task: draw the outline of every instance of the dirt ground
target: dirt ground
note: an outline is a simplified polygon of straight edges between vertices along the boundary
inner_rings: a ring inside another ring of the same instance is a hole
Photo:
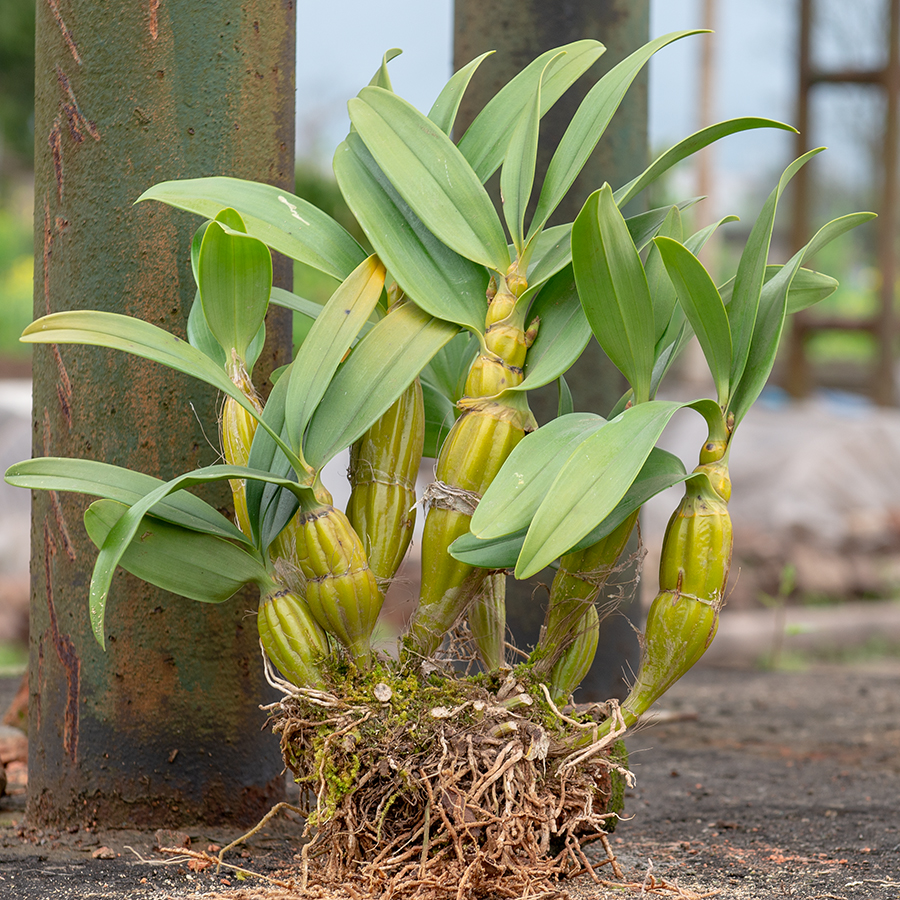
[[[805,900],[896,900],[900,897],[900,659],[858,665],[775,672],[703,667],[694,670],[667,694],[658,720],[633,734],[629,742],[637,785],[628,795],[626,815],[611,841],[628,885],[604,886],[584,877],[560,886],[579,899],[641,896],[748,898],[795,898]],[[43,900],[54,898],[225,898],[235,900],[300,896],[278,886],[190,860],[155,853],[153,833],[107,832],[19,835],[24,796],[16,785],[12,766],[10,793],[0,804],[0,899]],[[235,864],[286,883],[296,876],[299,824],[282,819],[229,858]],[[194,852],[225,843],[235,835],[222,831],[188,829]],[[612,879],[607,865],[597,875]]]

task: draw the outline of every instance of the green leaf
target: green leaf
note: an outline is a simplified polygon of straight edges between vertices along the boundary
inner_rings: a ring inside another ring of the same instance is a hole
[[[313,324],[292,367],[286,400],[286,428],[292,447],[299,452],[307,425],[347,351],[376,306],[384,284],[385,270],[381,262],[373,255],[366,260],[339,286]]]
[[[35,490],[65,491],[96,496],[130,505],[164,484],[161,480],[152,476],[110,464],[91,460],[46,457],[31,459],[15,464],[6,471],[5,480],[13,486]],[[153,515],[194,531],[239,541],[246,544],[251,542],[233,523],[202,499],[187,492],[179,492],[156,506]]]
[[[304,491],[297,483],[239,466],[210,466],[182,475],[162,485],[131,506],[109,532],[97,557],[92,576],[89,601],[91,623],[97,641],[105,648],[105,637],[103,633],[105,609],[113,574],[127,548],[138,532],[143,518],[158,503],[176,491],[189,488],[199,484],[229,479],[252,478],[275,482],[298,494]]]
[[[337,454],[355,441],[371,427],[412,382],[436,352],[458,333],[458,326],[430,316],[413,303],[407,302],[388,313],[359,343],[336,373],[311,419],[304,447],[307,460],[318,470]]]
[[[393,48],[386,51],[383,57],[381,65],[368,84],[380,87],[390,91],[392,87],[387,65],[393,59],[402,54],[401,48]]]
[[[488,56],[492,55],[495,51],[488,51],[470,62],[454,74],[441,91],[428,113],[428,118],[447,135],[451,134],[461,101],[471,79],[478,67]]]
[[[661,401],[650,401],[635,405],[586,437],[571,453],[550,487],[544,491],[544,498],[534,515],[516,569],[516,577],[520,579],[531,577],[579,542],[614,509],[635,479],[671,417],[684,404]]]
[[[234,399],[259,421],[259,415],[254,406],[221,368],[201,351],[162,329],[147,322],[124,315],[93,310],[76,310],[51,314],[35,321],[26,328],[20,340],[27,343],[83,344],[106,347],[123,351],[155,361],[207,383]],[[303,462],[285,445],[282,449],[298,473],[304,471]]]
[[[503,229],[490,198],[478,178],[457,148],[445,134],[410,104],[396,95],[378,88],[366,87],[348,105],[351,121],[381,169],[405,201],[435,236],[465,258],[503,272],[509,265],[509,255]]]
[[[645,265],[645,270],[654,310],[654,334],[657,348],[670,323],[677,301],[677,294],[667,273],[658,248],[655,243],[650,248]],[[658,231],[658,236],[671,238],[679,242],[683,240],[683,223],[679,209],[673,206]]]
[[[570,389],[564,376],[560,375],[557,380],[558,392],[558,404],[557,417],[568,415],[574,413],[574,400]]]
[[[337,149],[334,160],[334,171],[343,195],[377,253],[405,293],[427,312],[477,332],[483,331],[487,308],[486,292],[488,277],[484,268],[462,257],[437,239],[425,226],[392,186],[357,134],[351,134]]]
[[[272,584],[265,568],[257,558],[226,540],[166,522],[152,516],[144,516],[139,523],[136,535],[121,556],[120,565],[133,575],[159,588],[200,602],[219,603],[226,601],[246,584],[258,584],[263,590]],[[111,500],[97,500],[87,509],[84,516],[85,527],[90,538],[97,547],[102,547],[110,532],[128,510],[128,506]]]
[[[204,316],[212,333],[230,361],[231,351],[235,351],[241,361],[246,359],[249,345],[264,323],[272,286],[273,271],[271,253],[262,241],[222,226],[218,221],[213,221],[205,231],[197,263],[197,279]],[[220,216],[232,211],[223,210]]]
[[[248,234],[261,240],[271,248],[342,281],[367,255],[352,236],[332,218],[308,202],[288,192],[269,185],[219,176],[213,177],[164,182],[150,188],[136,201],[155,200],[212,219],[224,208],[231,207],[239,212],[246,226]]]
[[[572,233],[573,268],[584,312],[595,336],[608,357],[620,370],[634,390],[636,403],[648,400],[654,359],[653,306],[642,264],[624,220],[615,204],[609,184],[605,187],[591,195],[574,223]]]
[[[818,148],[803,155],[789,165],[784,171],[776,187],[768,197],[752,229],[739,262],[728,312],[734,349],[730,380],[732,387],[736,388],[740,381],[749,353],[763,283],[778,201],[786,186],[797,171],[823,148]]]
[[[713,378],[720,404],[724,404],[729,396],[729,379],[732,363],[732,343],[728,314],[713,281],[700,261],[682,244],[668,237],[657,237],[655,242],[677,294],[679,302],[698,339]]]
[[[655,446],[651,451],[634,481],[612,512],[573,547],[572,551],[585,549],[610,534],[633,513],[641,508],[648,500],[691,477],[678,457]]]
[[[611,513],[583,539],[568,552],[587,548],[609,534],[652,497],[688,478],[681,461],[674,455],[654,447],[634,482]],[[513,533],[489,539],[482,539],[469,532],[456,539],[449,548],[450,555],[466,564],[490,568],[514,568],[524,543],[528,528],[523,528]]]
[[[532,100],[526,107],[511,137],[501,171],[500,184],[503,212],[509,233],[516,251],[516,257],[521,260],[524,256],[525,244],[524,217],[534,184],[541,113],[541,82],[554,61],[555,57],[549,60],[539,80]]]
[[[576,287],[571,263],[555,275],[542,287],[529,313],[529,321],[540,320],[536,338],[526,355],[523,381],[509,391],[524,391],[536,389],[557,379],[578,359],[590,340],[591,330],[582,308]]]
[[[509,142],[523,112],[531,102],[547,63],[564,50],[566,55],[558,59],[544,80],[542,93],[541,116],[545,114],[577,79],[582,76],[607,49],[597,41],[582,40],[549,50],[539,56],[502,88],[484,107],[458,142],[460,151],[468,161],[482,183],[486,182],[504,159]]]
[[[818,230],[811,240],[762,287],[757,317],[746,366],[740,383],[736,387],[730,408],[735,417],[735,425],[741,421],[764,387],[774,364],[788,309],[788,300],[791,288],[803,262],[811,258],[826,245],[848,231],[872,218],[871,213],[857,213],[832,220]]]
[[[283,490],[276,485],[258,481],[247,481],[246,486],[246,496],[249,520],[254,541],[261,552],[265,552],[272,541],[288,522],[298,508],[298,500],[292,492]],[[258,427],[253,438],[247,463],[249,468],[264,471],[283,478],[291,477],[292,470],[288,459],[266,430]],[[288,440],[285,422],[285,405],[293,362],[286,367],[285,373],[276,382],[264,407],[263,418],[271,431],[281,436],[283,443]]]
[[[603,76],[588,93],[573,116],[555,151],[548,167],[535,213],[529,232],[529,238],[544,226],[572,185],[599,141],[633,81],[645,64],[659,49],[683,37],[701,32],[694,30],[671,33],[649,42],[624,59]]]
[[[465,383],[470,369],[479,351],[479,342],[474,335],[464,332],[457,335],[434,355],[421,374],[423,384],[430,383],[454,405],[460,400],[464,393]]]
[[[423,456],[437,459],[442,444],[453,425],[455,420],[455,408],[453,403],[439,390],[422,376],[421,381],[423,393],[425,420],[425,430],[423,452]]]
[[[614,195],[617,205],[622,207],[675,164],[725,136],[744,131],[760,128],[773,128],[796,132],[792,126],[773,120],[751,117],[743,117],[715,124],[699,131],[678,143],[658,157],[647,169],[630,182],[617,190]]]
[[[839,286],[839,282],[830,276],[801,267],[797,272],[792,282],[788,296],[787,313],[791,314],[807,308],[831,295]],[[726,306],[730,303],[734,284],[734,276],[718,289]],[[763,281],[767,283],[782,269],[782,265],[767,265]]]
[[[529,525],[546,497],[551,485],[575,447],[585,439],[605,426],[605,420],[593,413],[575,413],[557,418],[527,435],[514,449],[481,499],[470,522],[470,531],[480,538],[489,539],[512,533]]]
[[[226,365],[225,352],[210,330],[203,312],[198,290],[189,313],[186,329],[187,342],[201,351],[224,369]],[[246,370],[250,375],[264,347],[266,334],[265,322],[263,322],[247,349],[244,362]]]
[[[699,198],[692,198],[673,205],[654,209],[625,219],[632,240],[638,250],[642,251],[660,231],[673,209],[681,212],[693,206]]]

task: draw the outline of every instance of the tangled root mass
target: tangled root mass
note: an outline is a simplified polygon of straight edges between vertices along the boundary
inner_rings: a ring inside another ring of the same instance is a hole
[[[447,673],[401,676],[382,669],[363,683],[343,682],[340,693],[297,689],[269,709],[286,763],[300,785],[309,840],[303,849],[304,877],[334,885],[355,882],[375,897],[419,900],[559,894],[558,879],[594,869],[582,848],[614,830],[628,778],[619,727],[600,741],[595,739],[596,718],[586,715],[575,718],[560,713],[541,684],[529,685],[510,672],[504,679],[463,678]],[[594,715],[618,714],[605,706],[594,709]]]

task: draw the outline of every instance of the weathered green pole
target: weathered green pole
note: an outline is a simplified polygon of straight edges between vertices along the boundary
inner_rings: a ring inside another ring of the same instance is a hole
[[[187,254],[197,218],[151,203],[132,205],[144,189],[164,179],[219,174],[258,179],[290,188],[293,178],[295,15],[293,0],[220,0],[215,4],[95,2],[37,2],[35,249],[35,314],[87,307],[135,315],[183,336],[194,288]],[[92,637],[87,610],[88,583],[96,552],[84,533],[80,517],[89,500],[80,496],[38,492],[33,507],[28,821],[33,824],[179,824],[192,821],[251,821],[280,794],[280,756],[257,705],[266,697],[249,595],[212,608],[160,592],[120,572],[114,582],[107,613],[108,650],[103,652]],[[153,363],[112,351],[66,345],[34,349],[34,455],[89,457],[169,477],[218,460],[214,392]],[[286,321],[274,321],[262,374],[281,362],[289,348]],[[225,493],[210,495],[224,508]]]
[[[591,37],[608,47],[591,74],[602,74],[649,40],[649,0],[558,0],[552,4],[535,0],[455,0],[454,69],[492,48],[497,51],[479,70],[463,100],[457,122],[460,134],[495,92],[532,59],[549,48]],[[647,163],[647,71],[638,77],[597,148],[551,223],[572,222],[590,193],[608,181],[615,189],[641,172]],[[595,667],[578,696],[598,700],[627,694],[625,678],[629,665],[637,669],[638,647],[631,626],[620,616],[605,621]],[[567,377],[578,410],[608,411],[624,390],[624,382],[594,341]],[[587,77],[569,91],[543,119],[538,164],[538,183],[562,132],[593,81]],[[543,604],[532,596],[531,586],[511,590],[508,605],[513,633],[520,642],[535,642],[543,616]],[[530,394],[528,399],[540,423],[556,415],[556,389],[546,389]],[[639,615],[636,603],[622,610],[634,619]],[[539,580],[549,583],[546,572]]]

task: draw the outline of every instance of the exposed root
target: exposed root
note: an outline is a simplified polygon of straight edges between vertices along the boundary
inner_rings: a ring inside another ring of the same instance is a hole
[[[439,675],[402,677],[382,670],[376,683],[342,685],[342,696],[319,691],[297,691],[269,707],[285,760],[300,785],[308,842],[303,848],[301,884],[349,885],[381,900],[471,900],[482,897],[560,897],[559,879],[586,873],[599,884],[598,869],[607,864],[622,877],[607,841],[607,860],[589,861],[583,847],[614,830],[628,773],[619,760],[621,726],[602,739],[596,739],[596,720],[562,714],[537,684],[529,688],[509,673],[501,682]]]

